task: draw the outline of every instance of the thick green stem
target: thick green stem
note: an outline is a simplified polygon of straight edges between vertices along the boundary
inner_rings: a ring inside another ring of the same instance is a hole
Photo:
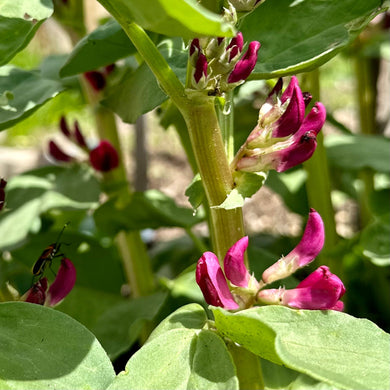
[[[131,231],[129,232],[122,232],[118,234],[117,240],[123,266],[128,281],[131,287],[132,293],[134,297],[138,297],[150,294],[155,290],[155,283],[150,261],[145,244],[143,242],[139,231]],[[99,136],[109,140],[119,153],[120,161],[118,168],[106,174],[104,178],[111,185],[106,188],[113,187],[116,192],[124,201],[131,196],[131,191],[127,179],[126,170],[123,161],[121,147],[114,116],[112,112],[97,104],[95,107],[95,115]]]
[[[234,343],[230,342],[227,345],[227,346],[236,367],[236,371],[239,382],[239,386],[240,390],[260,390],[265,388],[261,365],[259,357],[255,355],[246,349]]]
[[[217,105],[217,112],[220,125],[222,133],[222,136],[228,160],[230,163],[234,157],[234,118],[233,95],[233,91],[229,91],[231,92],[226,93],[223,106],[220,104]]]
[[[341,273],[341,264],[333,258],[325,256],[327,252],[334,248],[338,240],[338,236],[336,230],[333,206],[331,199],[331,185],[326,152],[324,145],[322,131],[317,137],[317,147],[315,152],[311,158],[303,164],[307,174],[306,189],[310,206],[319,212],[324,222],[325,230],[325,251],[319,257],[321,261],[327,264],[332,270],[332,272]],[[304,89],[310,91],[313,97],[313,101],[319,101],[320,90],[319,83],[319,69],[305,75],[305,82]]]
[[[221,262],[224,257],[227,250],[239,239],[244,235],[244,230],[242,212],[242,208],[236,208],[231,210],[227,210],[217,207],[222,203],[233,188],[233,180],[226,154],[216,113],[214,103],[214,98],[201,94],[192,96],[191,103],[181,110],[187,125],[193,149],[207,198],[210,208],[213,248]]]
[[[203,183],[210,209],[211,223],[211,234],[215,253],[216,253],[221,262],[227,250],[239,239],[244,235],[243,217],[241,208],[230,210],[217,208],[226,198],[233,187],[233,180],[226,155],[219,125],[214,105],[214,98],[197,92],[187,97],[183,86],[175,74],[142,28],[134,23],[126,21],[119,9],[114,8],[108,0],[99,0],[119,22],[135,46],[158,80],[159,84],[172,100],[182,114],[187,125],[194,154]]]

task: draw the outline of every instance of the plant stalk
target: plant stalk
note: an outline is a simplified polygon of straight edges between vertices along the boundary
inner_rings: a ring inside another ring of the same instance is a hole
[[[334,211],[331,198],[331,186],[330,177],[326,152],[324,145],[322,131],[317,135],[317,147],[312,157],[303,164],[305,170],[307,174],[306,189],[310,206],[318,211],[324,221],[325,233],[325,251],[317,257],[332,269],[332,272],[341,274],[341,263],[330,257],[325,255],[334,248],[338,240],[338,236],[336,230]],[[313,97],[313,102],[320,100],[319,70],[317,69],[305,75],[304,89],[310,91]]]

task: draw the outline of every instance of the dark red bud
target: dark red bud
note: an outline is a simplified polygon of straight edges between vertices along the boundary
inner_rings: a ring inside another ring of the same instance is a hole
[[[231,50],[229,56],[229,62],[241,52],[243,48],[244,43],[243,36],[241,32],[240,32],[235,36],[237,37],[232,38],[231,41],[227,47],[226,46],[226,50],[227,52],[230,48]]]
[[[119,157],[117,152],[115,148],[111,144],[111,143],[105,140],[102,140],[97,147],[90,152],[90,162],[94,169],[101,172],[107,172],[115,168],[119,165]]]
[[[252,41],[249,45],[248,49],[242,58],[238,61],[233,70],[230,74],[228,79],[228,83],[233,83],[241,81],[246,79],[250,74],[254,68],[256,64],[258,56],[258,51],[260,48],[260,43],[257,41]]]
[[[199,82],[202,77],[203,76],[207,77],[207,66],[208,66],[206,57],[204,54],[200,54],[198,59],[196,63],[196,67],[194,75],[194,80],[195,78],[196,83],[200,83]]]
[[[113,72],[116,66],[114,62],[113,64],[108,65],[104,68],[104,72],[107,76],[108,75]]]
[[[47,283],[47,279],[44,277],[34,284],[26,294],[27,294],[25,301],[26,302],[43,305],[45,303],[46,297]]]
[[[83,73],[86,79],[87,79],[89,83],[96,92],[100,91],[105,88],[106,82],[104,75],[101,72],[97,71],[91,71]]]
[[[200,39],[196,38],[192,40],[190,45],[189,52],[190,56],[192,56],[193,55],[195,51],[199,53],[201,49],[200,50],[200,45],[199,40]]]

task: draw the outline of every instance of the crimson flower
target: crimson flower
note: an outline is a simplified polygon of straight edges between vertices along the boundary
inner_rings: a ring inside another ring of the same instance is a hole
[[[196,280],[202,292],[207,303],[214,306],[222,307],[228,310],[235,310],[249,307],[255,304],[279,304],[294,308],[327,310],[325,309],[342,310],[343,305],[340,299],[345,292],[344,286],[339,278],[331,273],[327,267],[321,266],[298,285],[296,289],[288,290],[282,289],[263,289],[267,284],[286,277],[313,261],[323,247],[324,239],[324,226],[321,218],[315,210],[311,209],[308,220],[302,239],[298,244],[287,256],[280,259],[263,273],[262,280],[258,282],[249,272],[244,263],[244,254],[248,245],[248,237],[244,237],[237,241],[228,251],[224,259],[224,272],[221,268],[217,256],[211,252],[205,252],[198,261],[196,271]]]
[[[315,151],[317,144],[316,137],[323,126],[326,118],[326,110],[322,103],[317,102],[306,117],[305,112],[306,106],[312,97],[301,91],[297,78],[293,76],[288,86],[279,99],[279,95],[282,85],[281,78],[260,110],[258,123],[238,152],[232,163],[233,168],[239,171],[254,172],[267,171],[273,169],[278,172],[282,172],[295,166],[309,159]]]
[[[21,299],[27,302],[43,305],[53,306],[59,303],[67,296],[74,286],[76,279],[76,270],[70,259],[64,257],[61,260],[61,264],[55,279],[48,289],[48,282],[46,276],[40,279],[25,293]]]

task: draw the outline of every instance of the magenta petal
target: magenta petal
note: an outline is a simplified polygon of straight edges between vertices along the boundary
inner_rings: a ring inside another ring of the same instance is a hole
[[[206,251],[198,261],[196,269],[196,281],[202,292],[207,303],[214,306],[218,306],[230,310],[238,309],[239,307],[235,301],[229,289],[228,285],[218,261],[218,259],[214,253]]]
[[[322,103],[317,102],[310,112],[305,118],[299,130],[293,135],[293,143],[286,148],[273,153],[275,156],[273,159],[273,167],[278,172],[282,172],[295,166],[309,159],[315,151],[317,143],[316,138],[317,135],[323,126],[326,118],[326,110]]]
[[[201,49],[200,48],[200,43],[198,38],[196,38],[192,40],[189,48],[189,53],[191,57],[195,52],[199,53]]]
[[[308,264],[314,260],[323,247],[325,238],[324,225],[320,215],[314,210],[314,209],[310,209],[309,216],[302,239],[298,244],[287,256],[283,257],[263,272],[262,279],[267,284],[271,283],[274,281],[282,279],[290,275],[300,268]]]
[[[49,296],[49,305],[53,306],[59,302],[67,296],[72,289],[75,283],[76,279],[76,270],[72,262],[67,258],[61,258],[61,265],[59,269],[56,277],[54,281],[49,288],[48,294]]]
[[[304,309],[315,309],[326,310],[330,309],[342,311],[343,305],[339,300],[345,294],[345,288],[341,280],[335,275],[330,272],[328,267],[322,266],[312,273],[298,285],[296,289],[286,290],[283,296],[283,304],[284,304],[290,307]]]
[[[224,268],[225,274],[228,280],[232,283],[237,286],[243,287],[247,287],[250,275],[245,265],[244,260],[244,254],[247,248],[248,244],[248,237],[246,236],[236,242],[228,251],[224,259]]]
[[[119,157],[117,152],[115,148],[111,144],[111,143],[105,140],[102,140],[97,147],[90,152],[90,161],[92,166],[98,171],[103,172],[107,172],[115,168],[119,165]]]
[[[258,51],[261,45],[258,41],[252,41],[249,45],[247,50],[243,57],[238,61],[233,70],[230,74],[228,79],[228,83],[233,83],[238,82],[247,78],[250,74],[254,68],[256,64],[258,56]]]
[[[241,32],[237,32],[239,33],[235,36],[237,37],[232,38],[229,44],[226,48],[226,50],[227,52],[230,48],[231,50],[229,56],[229,62],[242,51],[244,43],[243,36]]]
[[[325,235],[324,224],[321,217],[317,211],[311,208],[309,214],[308,220],[301,240],[298,244],[284,259],[298,259],[298,266],[302,267],[308,264],[315,259],[315,257],[319,254],[323,247],[325,239]]]
[[[286,90],[283,94],[281,98],[281,102],[284,103],[289,97],[290,101],[286,110],[277,122],[274,130],[272,136],[276,138],[288,136],[297,132],[301,125],[305,115],[305,101],[301,90],[299,86],[297,78],[293,76]]]

